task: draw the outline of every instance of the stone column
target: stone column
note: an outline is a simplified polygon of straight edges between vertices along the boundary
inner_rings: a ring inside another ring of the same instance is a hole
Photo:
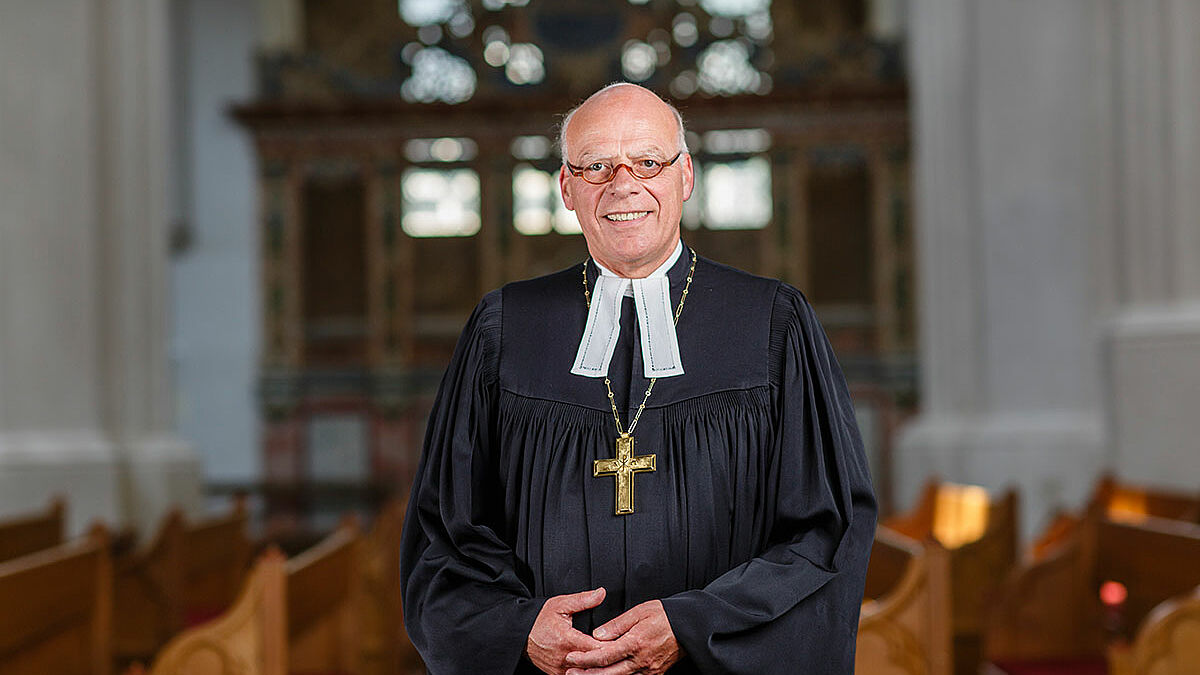
[[[899,507],[911,504],[922,481],[932,474],[998,489],[1010,484],[1022,488],[1025,532],[1040,527],[1050,509],[1080,501],[1104,461],[1106,447],[1101,372],[1101,340],[1096,327],[1110,298],[1091,281],[1110,275],[1103,244],[1111,227],[1111,163],[1108,38],[1109,6],[1087,0],[1066,0],[1054,3],[969,0],[915,0],[910,7],[919,280],[922,415],[902,436],[895,463]]]
[[[1115,189],[1120,217],[1115,250],[1121,309],[1107,325],[1109,387],[1107,403],[1114,419],[1116,473],[1131,481],[1193,489],[1200,467],[1200,420],[1195,403],[1200,380],[1200,71],[1200,6],[1188,0],[1152,0],[1136,3],[1116,3],[1115,26],[1117,117],[1115,128],[1120,162]]]
[[[191,452],[171,434],[165,341],[166,122],[169,108],[166,4],[164,0],[73,1],[48,3],[29,1],[5,4],[0,26],[0,168],[0,334],[0,512],[24,511],[41,505],[53,493],[68,498],[69,530],[78,533],[94,518],[116,525],[152,526],[169,501],[197,507],[199,467]]]

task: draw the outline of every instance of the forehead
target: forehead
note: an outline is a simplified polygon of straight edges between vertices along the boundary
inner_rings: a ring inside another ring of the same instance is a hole
[[[674,115],[668,107],[652,94],[638,90],[626,91],[622,88],[593,98],[580,107],[571,120],[565,135],[568,148],[572,155],[642,152],[647,151],[672,152],[677,144],[678,124]]]

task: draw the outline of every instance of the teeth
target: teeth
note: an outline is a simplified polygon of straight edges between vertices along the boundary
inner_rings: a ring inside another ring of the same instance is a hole
[[[640,218],[646,215],[648,215],[649,211],[639,211],[637,212],[631,212],[610,214],[605,217],[611,221],[623,222]]]

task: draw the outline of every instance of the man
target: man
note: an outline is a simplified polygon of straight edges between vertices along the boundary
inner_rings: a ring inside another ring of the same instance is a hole
[[[563,199],[581,223],[591,260],[557,274],[509,285],[484,297],[463,332],[429,419],[424,455],[414,483],[402,547],[405,614],[410,634],[432,673],[599,675],[646,673],[850,673],[865,571],[875,524],[875,504],[851,402],[832,351],[804,298],[794,288],[701,259],[680,243],[680,213],[694,183],[679,113],[645,88],[620,83],[598,91],[565,119],[561,141],[564,163],[559,178]]]

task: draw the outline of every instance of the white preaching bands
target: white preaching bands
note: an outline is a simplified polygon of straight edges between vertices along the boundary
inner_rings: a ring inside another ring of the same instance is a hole
[[[587,321],[571,373],[582,376],[599,378],[607,376],[610,362],[620,334],[620,316],[623,297],[632,295],[640,328],[644,375],[647,379],[676,376],[684,374],[672,313],[669,280],[665,274],[675,264],[683,250],[682,242],[678,242],[674,252],[665,262],[645,278],[631,279],[620,277],[597,262],[600,273],[593,290]]]

